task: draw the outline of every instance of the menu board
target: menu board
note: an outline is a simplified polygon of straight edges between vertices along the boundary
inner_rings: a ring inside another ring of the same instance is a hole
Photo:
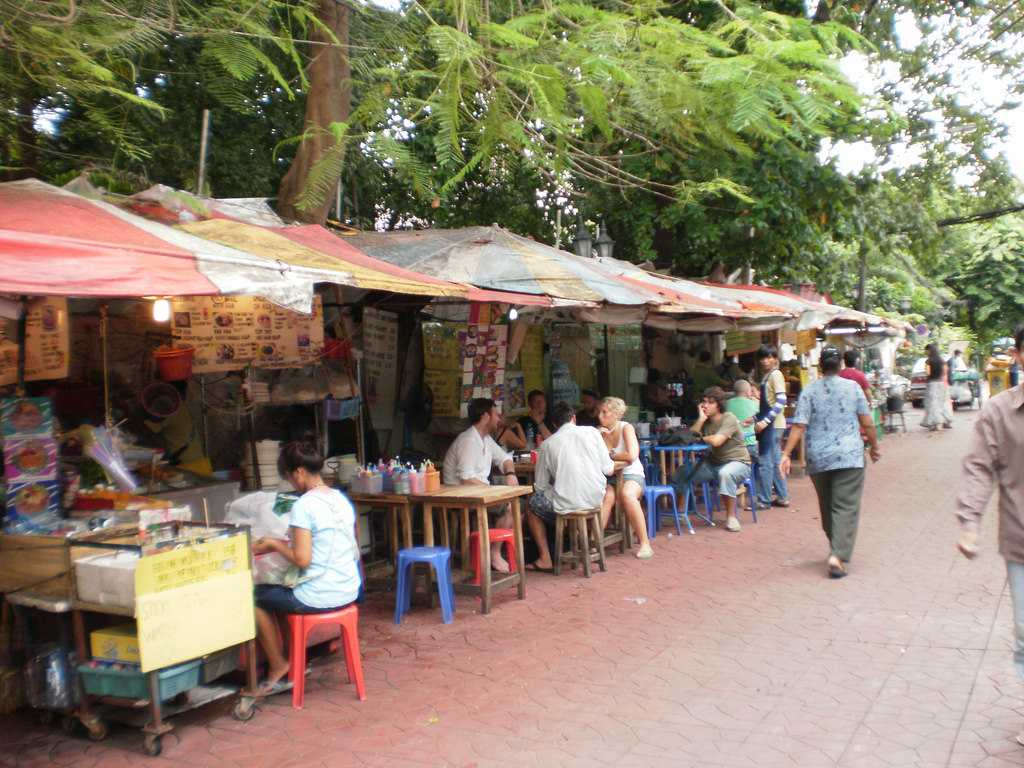
[[[68,377],[70,338],[68,320],[67,299],[62,297],[39,297],[28,302],[26,322],[25,361],[25,381],[34,381],[59,379]],[[0,385],[9,385],[17,382],[18,348],[16,341],[4,338],[0,342]]]
[[[750,352],[755,350],[761,345],[761,333],[756,331],[745,331],[737,330],[725,332],[726,354],[738,354]]]
[[[511,370],[506,370],[505,379],[505,391],[504,412],[510,414],[527,410],[526,395],[528,391],[525,384],[525,377],[523,371]]]
[[[365,396],[375,429],[389,429],[393,427],[396,393],[397,372],[398,318],[394,314],[366,307],[363,312],[363,337]]]
[[[424,360],[424,368],[431,370],[448,370],[455,371],[461,369],[461,350],[460,333],[465,333],[467,329],[466,324],[461,324],[438,322],[426,322],[422,325]]]
[[[461,392],[459,375],[457,370],[439,370],[426,368],[423,373],[423,383],[430,388],[433,398],[433,415],[440,417],[458,417],[460,413],[460,396]]]
[[[319,296],[314,296],[312,315],[304,315],[281,308],[262,298],[250,296],[215,296],[211,297],[180,297],[172,300],[172,332],[178,344],[195,348],[192,369],[194,373],[205,373],[238,370],[250,364],[262,368],[283,368],[298,367],[316,362],[322,357],[324,345],[322,303]]]
[[[459,331],[462,351],[462,390],[460,408],[460,416],[467,417],[469,401],[476,398],[489,398],[495,401],[501,411],[504,398],[504,391],[508,325],[470,324],[465,331]]]
[[[544,327],[540,325],[532,325],[528,329],[519,353],[519,361],[523,376],[523,385],[526,391],[545,390],[544,369]]]

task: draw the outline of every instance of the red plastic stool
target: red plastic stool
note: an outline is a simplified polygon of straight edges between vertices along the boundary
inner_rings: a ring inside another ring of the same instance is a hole
[[[288,614],[288,619],[291,637],[288,680],[293,684],[292,701],[293,707],[299,709],[303,708],[304,700],[306,657],[306,641],[310,632],[314,627],[325,624],[340,626],[349,681],[355,684],[359,700],[364,701],[366,697],[358,639],[358,608],[354,604],[338,611],[313,614]]]
[[[510,529],[489,529],[489,543],[503,543],[511,572],[517,572],[514,532]],[[474,531],[470,536],[470,566],[476,575],[472,584],[479,585],[481,582],[479,536],[479,531]]]

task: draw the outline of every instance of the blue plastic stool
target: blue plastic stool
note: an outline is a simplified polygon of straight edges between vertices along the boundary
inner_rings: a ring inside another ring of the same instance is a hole
[[[744,482],[750,502],[750,508],[753,523],[758,523],[757,511],[756,486],[756,480],[757,464],[751,465],[751,473],[747,480]],[[715,505],[716,509],[720,509],[718,499],[718,482],[711,483],[712,490],[715,494]],[[738,519],[741,508],[737,505],[736,511]],[[713,516],[711,510],[708,511],[709,516]],[[705,505],[707,505],[707,497],[705,494]]]
[[[451,578],[451,552],[449,548],[421,546],[403,549],[398,551],[397,574],[398,578],[394,619],[394,624],[400,624],[403,616],[410,611],[414,581],[412,577],[412,566],[416,563],[426,563],[432,566],[436,574],[442,613],[443,623],[447,624],[452,623],[455,607],[454,590]]]
[[[680,515],[676,499],[676,491],[674,486],[668,485],[650,485],[645,482],[644,495],[644,502],[649,538],[654,538],[660,526],[662,516],[671,513],[673,517],[677,531],[677,535],[681,535]],[[670,501],[670,509],[663,512],[658,508],[658,500],[663,497],[668,497]],[[650,463],[644,462],[645,478],[655,477],[655,473],[653,467]],[[695,534],[688,515],[684,509],[685,520],[690,534]]]

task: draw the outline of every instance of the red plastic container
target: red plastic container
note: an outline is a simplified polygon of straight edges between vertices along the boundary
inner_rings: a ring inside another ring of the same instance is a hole
[[[191,376],[192,368],[192,361],[195,350],[189,347],[173,348],[161,346],[154,350],[152,356],[156,362],[160,378],[166,381],[177,381],[187,379]]]

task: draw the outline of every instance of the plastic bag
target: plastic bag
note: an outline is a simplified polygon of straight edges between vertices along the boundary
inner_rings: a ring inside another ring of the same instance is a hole
[[[277,515],[273,510],[278,493],[271,491],[259,491],[242,496],[232,501],[227,508],[225,522],[237,525],[250,525],[253,539],[264,538],[286,539],[288,535],[289,514]]]
[[[254,565],[253,580],[255,584],[285,584],[289,577],[289,573],[292,565],[284,556],[276,552],[257,555],[254,559]]]

